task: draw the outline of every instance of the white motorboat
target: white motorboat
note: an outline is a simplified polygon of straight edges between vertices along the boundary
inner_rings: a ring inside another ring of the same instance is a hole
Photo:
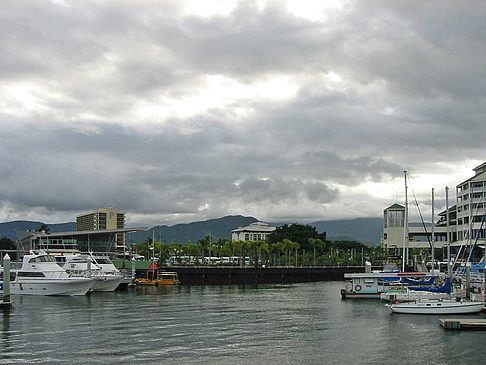
[[[24,255],[22,262],[15,262],[11,263],[10,273],[11,281],[10,286],[11,294],[16,295],[85,295],[92,287],[93,280],[85,277],[75,277],[69,274],[61,267],[57,263],[54,257],[42,251],[38,253],[31,252],[29,255]],[[2,286],[3,284],[3,267],[1,273]]]
[[[67,255],[65,258],[64,269],[69,273],[76,276],[92,278],[93,282],[91,290],[94,291],[101,291],[105,292],[114,291],[123,280],[123,275],[114,273],[110,271],[105,272],[103,268],[98,265],[90,255],[78,254],[73,255]]]
[[[460,314],[479,313],[484,307],[484,302],[456,299],[440,299],[436,300],[430,299],[420,299],[410,303],[385,304],[390,309],[392,313],[413,314]]]
[[[96,255],[96,256],[91,255],[91,258],[96,265],[100,268],[102,273],[106,277],[110,277],[118,279],[118,284],[115,289],[121,284],[126,282],[127,285],[131,281],[131,277],[127,283],[127,278],[122,274],[120,270],[116,268],[116,267],[108,256],[100,256]]]

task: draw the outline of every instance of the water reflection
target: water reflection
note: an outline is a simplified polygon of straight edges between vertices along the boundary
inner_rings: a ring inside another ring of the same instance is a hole
[[[1,342],[2,354],[8,353],[11,346],[10,337],[11,336],[10,329],[10,323],[11,309],[9,308],[4,308],[1,310],[2,314],[2,340]]]
[[[26,363],[30,362],[59,363],[71,362],[100,364],[141,362],[156,363],[274,363],[389,363],[424,363],[424,355],[416,350],[424,344],[437,363],[446,363],[453,353],[464,353],[463,342],[469,345],[466,362],[480,361],[481,343],[473,333],[447,333],[440,328],[437,318],[391,315],[380,301],[342,301],[340,294],[341,282],[279,285],[267,284],[228,286],[135,287],[126,292],[96,293],[81,297],[16,297],[12,313],[3,313],[3,328],[1,348],[4,363]]]

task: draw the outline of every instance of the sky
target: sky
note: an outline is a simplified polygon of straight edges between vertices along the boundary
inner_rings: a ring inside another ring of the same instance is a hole
[[[431,188],[435,189],[435,211],[445,209],[445,186],[451,187],[449,202],[455,203],[455,186],[473,175],[472,169],[486,161],[486,3],[477,1],[322,1],[235,1],[195,0],[135,1],[3,0],[0,13],[0,221],[37,220],[47,223],[73,222],[77,214],[111,206],[126,212],[127,226],[171,225],[233,215],[252,216],[265,222],[306,222],[381,216],[388,205],[404,202],[404,170],[408,171],[410,200],[416,199],[422,214],[431,220]]]

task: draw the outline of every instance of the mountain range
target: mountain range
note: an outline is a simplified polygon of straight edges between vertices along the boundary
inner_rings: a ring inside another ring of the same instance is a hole
[[[176,242],[185,242],[189,241],[196,242],[208,235],[214,240],[220,237],[225,238],[231,238],[231,230],[259,221],[255,218],[236,215],[202,221],[174,225],[170,226],[164,225],[152,227],[147,230],[127,234],[127,243],[141,243],[154,236],[156,240],[169,243]],[[318,233],[327,232],[328,240],[354,240],[363,243],[374,245],[380,244],[383,228],[383,218],[358,218],[349,220],[338,220],[318,221],[306,224],[316,227]],[[0,237],[7,237],[16,241],[16,232],[25,231],[29,229],[37,229],[44,223],[35,221],[13,221],[0,223]],[[67,222],[69,223],[47,224],[50,232],[63,232],[76,230],[76,222]],[[279,226],[290,222],[267,222],[272,226]]]

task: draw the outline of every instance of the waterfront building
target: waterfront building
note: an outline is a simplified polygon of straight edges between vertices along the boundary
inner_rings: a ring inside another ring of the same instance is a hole
[[[384,231],[382,241],[382,246],[389,249],[401,249],[404,247],[405,233],[404,229],[405,213],[405,207],[399,204],[394,204],[384,210]],[[408,231],[408,248],[430,248],[432,226],[429,222],[424,224],[409,224]],[[434,236],[435,238],[434,247],[438,248],[442,248],[446,240],[446,226],[434,226]]]
[[[133,228],[114,229],[59,232],[51,233],[34,231],[18,232],[18,248],[23,251],[36,250],[42,249],[49,253],[71,253],[79,250],[83,252],[113,253],[117,252],[116,247],[116,235],[145,230],[148,227],[131,227]]]
[[[81,214],[76,217],[76,231],[86,231],[113,230],[125,228],[125,213],[114,208],[102,208],[95,211]],[[122,252],[125,248],[125,233],[116,233],[115,240],[115,249]]]
[[[472,169],[476,174],[472,177],[462,182],[456,186],[456,203],[457,219],[453,222],[455,228],[456,236],[452,244],[458,245],[474,243],[477,237],[478,243],[485,244],[485,236],[486,222],[482,222],[486,212],[485,208],[486,200],[486,162]]]
[[[268,235],[272,233],[277,227],[270,227],[267,223],[261,222],[256,222],[244,227],[240,227],[236,229],[232,230],[232,241],[262,241],[267,239]]]
[[[486,162],[473,169],[474,176],[456,185],[456,204],[449,208],[449,238],[451,247],[474,244],[476,240],[478,245],[484,247],[486,239],[486,222],[482,222],[486,213]],[[395,204],[384,210],[384,231],[381,245],[386,248],[402,248],[404,240],[404,219],[405,209],[403,205]],[[428,240],[422,240],[418,237],[431,237],[431,227],[429,223],[426,233],[423,225],[417,226],[409,226],[409,248],[429,248]],[[446,234],[447,224],[447,212],[444,210],[438,214],[439,220],[434,223],[434,228],[437,248],[443,247],[447,240]]]

